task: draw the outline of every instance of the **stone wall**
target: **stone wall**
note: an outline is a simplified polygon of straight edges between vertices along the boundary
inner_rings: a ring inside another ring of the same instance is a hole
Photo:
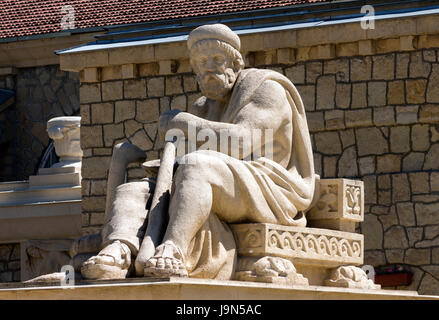
[[[408,265],[414,273],[414,282],[407,289],[419,290],[420,294],[439,294],[439,160],[439,60],[439,48],[401,50],[405,42],[399,38],[395,46],[383,39],[368,51],[360,44],[349,52],[349,44],[335,54],[330,47],[325,59],[314,59],[311,53],[301,57],[302,50],[281,49],[269,51],[246,52],[246,65],[273,69],[287,76],[298,88],[304,101],[314,149],[316,171],[324,178],[344,177],[364,180],[365,186],[365,220],[359,228],[365,236],[365,264],[383,266],[395,264]],[[80,92],[82,124],[81,143],[84,151],[82,193],[83,229],[84,235],[98,231],[104,220],[106,181],[113,146],[122,141],[129,141],[147,151],[148,159],[156,159],[163,145],[156,136],[158,115],[165,110],[177,108],[185,111],[200,94],[187,60],[139,64],[129,64],[82,70]],[[128,178],[132,180],[143,177],[143,170],[134,164],[128,171]],[[319,56],[325,56],[325,47],[319,46]],[[359,56],[359,48],[369,53]]]
[[[15,104],[10,106],[0,113],[0,128],[5,135],[2,139],[2,154],[0,158],[0,181],[26,180],[29,175],[35,174],[43,154],[49,142],[46,130],[46,124],[49,119],[54,117],[79,113],[79,82],[77,74],[59,70],[59,65],[16,69],[15,75],[0,77],[0,87],[16,91]]]
[[[5,282],[11,282],[20,281],[20,243],[14,244],[0,244],[0,283]]]

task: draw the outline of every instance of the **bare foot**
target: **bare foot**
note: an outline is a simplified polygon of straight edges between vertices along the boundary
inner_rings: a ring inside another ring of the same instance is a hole
[[[180,250],[173,242],[168,240],[156,248],[155,255],[146,262],[144,270],[144,276],[149,277],[169,277],[173,276],[186,277],[189,276],[185,267],[183,255]]]
[[[117,240],[113,242],[100,251],[98,255],[92,257],[86,261],[84,263],[81,268],[81,273],[84,278],[89,279],[121,279],[126,278],[131,262],[131,251],[127,245]]]

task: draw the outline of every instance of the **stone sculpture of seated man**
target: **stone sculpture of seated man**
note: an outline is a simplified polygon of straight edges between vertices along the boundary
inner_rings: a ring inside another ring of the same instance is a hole
[[[292,83],[284,76],[271,70],[255,69],[243,69],[244,63],[240,51],[240,38],[225,25],[217,24],[198,27],[190,33],[187,43],[190,53],[190,60],[203,96],[197,100],[190,112],[167,111],[160,116],[159,131],[162,138],[169,129],[180,129],[187,137],[190,124],[198,135],[208,130],[216,136],[217,150],[198,150],[182,156],[174,175],[169,210],[169,221],[161,244],[156,247],[153,256],[147,258],[137,257],[145,230],[148,201],[152,196],[154,184],[148,180],[123,184],[118,187],[102,233],[103,241],[100,253],[86,261],[82,268],[83,277],[91,279],[125,277],[133,270],[135,261],[137,275],[158,277],[183,276],[217,279],[232,279],[237,258],[236,247],[232,232],[227,224],[244,222],[269,223],[291,226],[306,226],[305,212],[311,205],[314,195],[316,177],[314,171],[312,148],[303,104],[298,92]],[[219,148],[225,134],[239,142],[237,148]],[[267,130],[273,134],[264,135]]]

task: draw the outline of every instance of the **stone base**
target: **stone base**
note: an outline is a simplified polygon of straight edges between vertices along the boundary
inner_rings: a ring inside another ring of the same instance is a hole
[[[0,284],[0,300],[6,299],[11,300],[61,300],[66,299],[89,300],[180,300],[279,300],[403,300],[439,300],[439,296],[422,296],[413,291],[391,290],[363,290],[359,289],[313,286],[288,286],[277,284],[243,282],[239,281],[225,281],[198,279],[179,278],[159,279],[136,278],[121,280],[110,280],[82,281],[71,287],[60,287],[59,283],[55,283],[51,286],[39,286],[22,284]]]

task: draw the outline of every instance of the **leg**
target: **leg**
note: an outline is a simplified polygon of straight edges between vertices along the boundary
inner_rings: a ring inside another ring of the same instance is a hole
[[[131,255],[136,255],[138,251],[145,229],[145,220],[147,212],[148,201],[152,192],[153,184],[147,181],[128,183],[118,186],[115,193],[115,198],[110,211],[103,228],[102,235],[103,240],[102,249],[97,256],[92,257],[85,262],[81,268],[81,272],[84,277],[90,279],[125,278],[131,265]]]
[[[183,276],[187,275],[184,264],[184,258],[190,243],[198,231],[203,225],[212,211],[216,213],[220,219],[229,222],[245,220],[247,212],[247,206],[242,203],[239,187],[234,178],[232,170],[227,166],[227,161],[240,161],[215,152],[195,152],[186,156],[186,162],[195,164],[180,164],[174,177],[175,189],[171,198],[169,213],[169,223],[162,244],[157,247],[154,257],[148,260],[144,272],[145,276]]]

